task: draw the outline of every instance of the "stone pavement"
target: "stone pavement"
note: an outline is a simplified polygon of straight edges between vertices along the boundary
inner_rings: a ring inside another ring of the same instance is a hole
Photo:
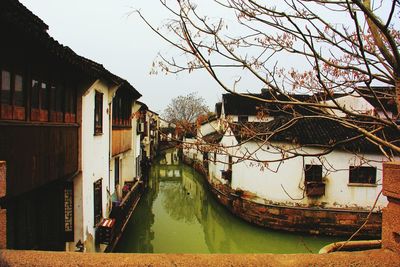
[[[281,255],[267,254],[190,254],[123,254],[119,253],[107,254],[103,254],[68,252],[49,252],[0,250],[0,266],[55,266],[98,266],[102,267],[109,266],[258,266],[353,266],[377,266],[381,267],[385,266],[400,266],[400,254],[387,250],[373,250],[358,252],[342,252],[327,254],[285,254]]]

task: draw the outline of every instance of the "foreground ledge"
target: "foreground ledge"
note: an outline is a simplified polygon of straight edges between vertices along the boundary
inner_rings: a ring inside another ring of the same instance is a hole
[[[7,250],[0,250],[0,266],[354,266],[398,266],[400,259],[400,254],[387,250],[371,250],[359,252],[340,252],[328,254],[264,254],[123,254],[119,253],[107,254],[63,252],[19,251]]]

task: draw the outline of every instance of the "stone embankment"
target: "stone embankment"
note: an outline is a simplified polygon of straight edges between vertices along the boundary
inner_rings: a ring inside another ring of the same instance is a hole
[[[253,224],[273,229],[294,232],[299,232],[311,234],[320,234],[334,236],[350,236],[359,229],[361,225],[365,222],[369,214],[367,210],[336,209],[292,206],[282,205],[278,203],[264,203],[264,200],[255,198],[250,192],[238,191],[234,190],[229,186],[209,177],[201,162],[194,161],[184,156],[184,162],[205,177],[209,185],[210,189],[216,197],[218,201],[231,211],[235,215]],[[382,216],[382,212],[372,212],[366,225],[358,233],[357,238],[380,239],[381,235]]]

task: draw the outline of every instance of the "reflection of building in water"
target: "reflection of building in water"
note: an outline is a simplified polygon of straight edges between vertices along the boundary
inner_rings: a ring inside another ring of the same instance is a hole
[[[173,180],[175,179],[180,180],[182,175],[182,172],[177,153],[177,150],[171,150],[167,151],[162,153],[164,153],[161,157],[159,164],[156,169],[158,169],[157,177],[162,179],[163,180],[168,179]]]
[[[161,153],[162,157],[161,155],[160,165],[179,165],[178,150],[169,150]]]
[[[185,190],[190,197],[192,201],[192,207],[196,217],[200,224],[203,224],[203,221],[207,211],[207,197],[203,186],[198,180],[193,177],[193,171],[185,170],[183,172],[182,183]]]

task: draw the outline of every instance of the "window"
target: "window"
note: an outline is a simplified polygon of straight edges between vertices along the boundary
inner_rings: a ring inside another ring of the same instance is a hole
[[[0,93],[1,99],[0,103],[3,104],[11,104],[11,76],[10,72],[3,70],[2,69],[1,78],[1,91]]]
[[[102,179],[100,179],[94,183],[94,226],[96,226],[101,221],[102,217]]]
[[[132,101],[132,97],[129,95],[123,90],[118,90],[116,95],[113,100],[113,104],[112,102],[113,107],[112,118],[113,127],[121,127],[130,128],[131,126],[131,117]]]
[[[349,171],[349,183],[357,183],[372,184],[376,184],[376,167],[353,166],[350,166]]]
[[[63,94],[62,87],[60,86],[51,85],[50,88],[50,121],[55,122],[63,122],[63,111],[62,107],[63,101]]]
[[[322,182],[322,165],[305,165],[305,182]]]
[[[66,183],[64,187],[64,221],[65,241],[68,242],[73,242],[74,240],[74,206],[73,183],[71,182],[66,182]]]
[[[239,115],[238,117],[238,121],[243,123],[244,122],[248,122],[248,116],[246,115]]]
[[[100,134],[102,133],[103,115],[103,94],[96,91],[95,96],[94,118],[94,128],[95,134]]]
[[[32,86],[31,103],[31,108],[39,109],[39,82],[36,80],[32,80]]]
[[[65,93],[64,112],[65,110],[64,117],[64,121],[67,123],[74,123],[76,120],[76,93],[75,89],[71,88],[65,87]]]
[[[43,110],[48,110],[49,105],[48,104],[48,93],[47,84],[43,82],[42,81],[40,88],[40,102],[39,100],[40,105],[40,109]]]
[[[114,163],[114,169],[115,169],[114,173],[115,187],[118,185],[119,185],[120,181],[120,162],[119,157],[116,157]]]
[[[1,80],[0,94],[1,114],[1,119],[6,119],[25,120],[25,110],[24,91],[23,78],[20,74],[16,74],[2,69],[0,78]]]
[[[23,83],[23,79],[21,75],[15,75],[14,90],[14,104],[21,107],[25,105],[24,100]]]
[[[47,83],[37,80],[33,79],[35,80],[32,80],[31,97],[31,120],[34,121],[48,121],[49,119],[49,89]]]

